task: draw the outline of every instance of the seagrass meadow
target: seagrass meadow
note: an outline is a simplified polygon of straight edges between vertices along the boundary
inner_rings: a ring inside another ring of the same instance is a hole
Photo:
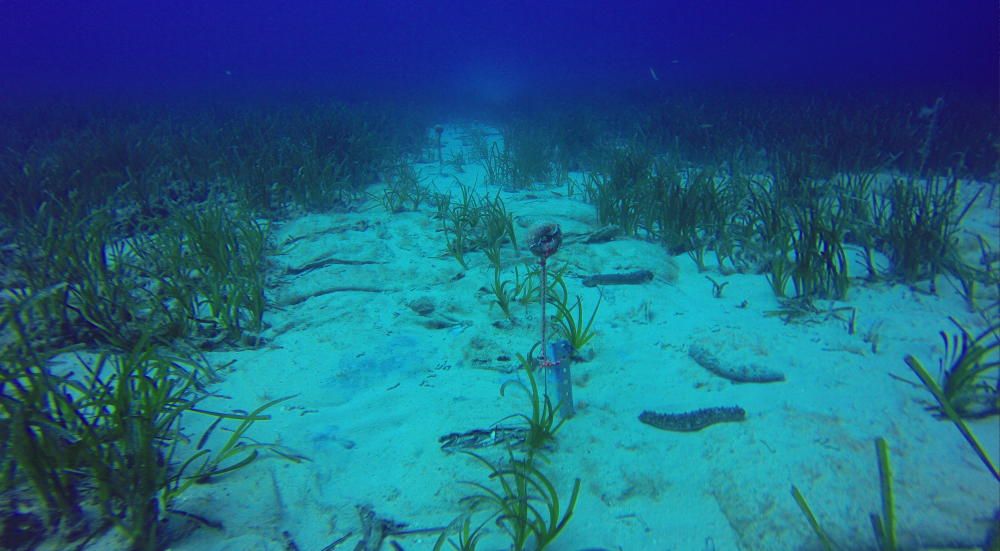
[[[380,2],[331,10],[305,4],[274,10],[259,3],[202,7],[182,17],[168,8],[107,5],[107,10],[24,7],[0,34],[11,84],[0,85],[0,496],[0,550],[354,551],[1000,550],[1000,141],[995,66],[980,63],[984,10],[946,12],[919,0],[904,14],[852,4],[837,13],[763,3],[760,12],[675,2],[615,8],[588,1],[479,12],[479,4],[404,6]],[[896,29],[899,43],[878,37],[885,26]]]

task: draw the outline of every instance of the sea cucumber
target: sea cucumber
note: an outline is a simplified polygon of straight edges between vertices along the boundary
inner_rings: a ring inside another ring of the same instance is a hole
[[[744,421],[746,417],[745,411],[739,407],[713,407],[675,414],[665,413],[658,413],[646,410],[639,415],[639,421],[657,428],[664,430],[683,432],[694,432],[716,423],[725,422],[737,422]]]
[[[650,270],[639,270],[632,272],[625,273],[599,274],[590,276],[583,279],[583,285],[589,287],[600,285],[635,284],[645,283],[652,280],[654,275]]]
[[[735,382],[746,383],[757,383],[780,382],[785,380],[784,374],[756,364],[730,365],[724,365],[720,359],[706,347],[698,344],[692,344],[689,348],[689,356],[705,369],[717,375]]]
[[[523,445],[527,436],[527,429],[519,427],[493,427],[489,429],[476,429],[462,433],[450,433],[439,438],[442,450],[449,453],[492,446],[503,445],[509,447],[515,447]]]

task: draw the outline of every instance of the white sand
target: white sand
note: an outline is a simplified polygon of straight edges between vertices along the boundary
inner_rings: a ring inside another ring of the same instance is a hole
[[[936,297],[898,285],[854,283],[845,304],[857,308],[857,332],[850,336],[845,322],[836,318],[789,324],[765,314],[779,306],[763,276],[706,274],[729,283],[720,299],[686,255],[671,259],[661,246],[634,238],[604,244],[563,246],[553,260],[568,263],[570,296],[580,295],[588,312],[602,291],[582,286],[580,277],[594,273],[649,269],[658,277],[643,286],[604,286],[591,360],[573,365],[578,415],[563,427],[547,471],[566,499],[576,476],[584,481],[576,513],[552,550],[755,550],[818,549],[818,544],[789,492],[797,484],[827,531],[846,548],[875,548],[868,514],[881,511],[874,438],[886,437],[891,449],[899,530],[904,546],[981,541],[998,502],[998,486],[954,427],[924,411],[931,398],[901,359],[914,353],[934,375],[943,350],[937,331],[954,331],[946,316],[953,315],[975,333],[984,325],[943,277]],[[496,358],[526,353],[538,336],[539,309],[514,306],[516,324],[509,326],[487,292],[493,274],[483,253],[469,253],[467,272],[445,253],[445,240],[428,204],[419,211],[389,215],[375,200],[354,213],[304,216],[276,227],[276,241],[301,238],[286,254],[275,257],[275,272],[325,256],[379,262],[366,265],[336,265],[276,281],[271,298],[281,305],[320,289],[355,286],[378,288],[380,292],[338,291],[268,311],[268,344],[259,349],[210,355],[212,362],[236,361],[216,391],[230,399],[213,399],[205,406],[251,409],[270,398],[295,394],[248,434],[258,441],[276,441],[312,459],[297,465],[272,456],[210,485],[193,487],[176,507],[225,522],[224,531],[201,528],[175,543],[174,550],[284,550],[289,537],[303,550],[318,550],[351,531],[355,534],[337,549],[354,549],[360,529],[356,506],[371,505],[379,515],[422,529],[447,525],[461,510],[459,499],[473,491],[459,481],[485,481],[485,470],[468,457],[439,450],[440,435],[485,427],[528,406],[520,392],[499,396],[499,385],[515,376],[491,368],[517,365]],[[502,194],[522,240],[535,222],[554,221],[570,234],[598,228],[594,208],[562,188]],[[785,372],[787,381],[769,384],[734,384],[708,372],[690,359],[686,350],[694,342]],[[694,433],[665,432],[638,422],[640,411],[675,412],[733,404],[747,410],[746,422],[719,424]],[[434,315],[457,323],[444,329],[429,329],[408,304],[424,296],[434,303]],[[994,458],[1000,457],[1000,432],[995,418],[970,423]],[[436,164],[418,164],[427,184],[440,191],[458,191],[450,166],[442,176]],[[979,205],[967,222],[985,236],[996,236],[996,214]],[[431,549],[435,535],[398,538],[406,550]],[[469,186],[485,180],[477,165],[468,164],[458,178]],[[446,128],[447,147],[461,148],[459,127]],[[879,328],[878,354],[862,338],[874,326]],[[519,259],[506,247],[508,266],[534,260],[524,249]],[[505,539],[492,537],[480,549],[505,549]],[[198,434],[206,421],[191,415],[188,432]],[[503,449],[488,449],[486,456],[500,458]],[[477,184],[479,194],[497,192]]]

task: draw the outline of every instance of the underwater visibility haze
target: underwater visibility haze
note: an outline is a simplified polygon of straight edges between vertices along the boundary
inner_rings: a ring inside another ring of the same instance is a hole
[[[15,0],[0,3],[0,517],[0,549],[161,550],[696,550],[999,550],[1000,541],[1000,9],[995,2],[511,1],[156,2]]]

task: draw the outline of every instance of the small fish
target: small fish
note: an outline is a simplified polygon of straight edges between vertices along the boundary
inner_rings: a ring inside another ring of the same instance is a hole
[[[659,79],[656,73],[652,67],[649,67],[649,71],[654,81],[659,81]]]

